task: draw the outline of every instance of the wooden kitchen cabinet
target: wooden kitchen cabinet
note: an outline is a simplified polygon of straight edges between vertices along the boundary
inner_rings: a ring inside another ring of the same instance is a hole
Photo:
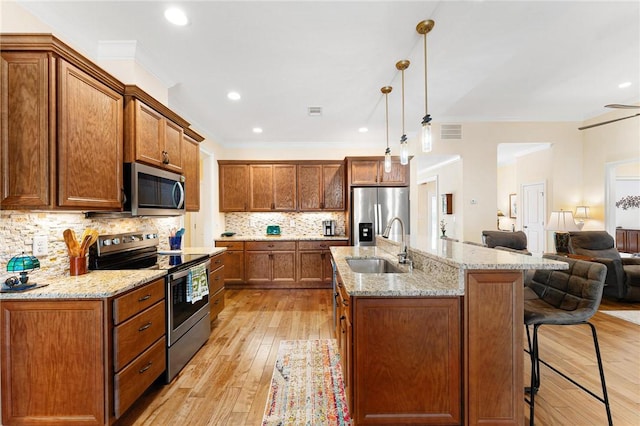
[[[125,100],[125,162],[139,162],[178,173],[182,172],[182,146],[184,135],[184,127],[174,122],[163,114],[136,97],[141,91],[137,88],[127,85]]]
[[[630,253],[636,253],[640,252],[640,230],[630,229],[616,228],[616,247],[619,252]]]
[[[333,268],[332,270],[330,247],[333,246],[348,245],[347,241],[326,240],[308,241],[298,241],[298,257],[297,272],[298,270],[297,282],[300,287],[309,288],[331,288],[332,284]]]
[[[341,355],[340,362],[343,374],[343,378],[346,398],[351,412],[353,405],[353,388],[352,384],[353,378],[353,368],[354,364],[353,355],[353,325],[352,302],[350,297],[344,287],[342,279],[337,273],[336,282],[336,292],[334,295],[336,302],[335,335],[339,351]]]
[[[63,60],[59,60],[59,103],[57,157],[58,175],[58,205],[62,207],[79,208],[90,206],[97,209],[118,209],[122,207],[123,167],[123,97],[76,67]]]
[[[0,205],[1,209],[71,209],[116,210],[122,207],[123,117],[122,112],[122,84],[51,35],[14,34],[0,36],[0,44],[2,51],[1,80],[0,148],[2,161],[0,165],[1,196]]]
[[[215,247],[227,247],[227,250],[223,254],[224,259],[223,263],[225,268],[224,271],[224,283],[226,287],[241,285],[245,283],[245,277],[244,246],[245,242],[241,241],[215,241]]]
[[[295,211],[297,207],[297,176],[295,164],[249,164],[249,210],[257,212],[260,211]]]
[[[265,288],[276,288],[294,284],[296,281],[296,241],[247,241],[245,244],[245,261],[246,283],[252,287]]]
[[[353,318],[353,345],[352,366],[348,365],[349,355],[347,351],[347,372],[351,372],[353,383],[352,413],[356,424],[388,423],[401,424],[462,424],[462,410],[460,402],[462,397],[461,312],[460,298],[376,298],[356,297],[351,299]],[[402,330],[401,334],[389,330]]]
[[[401,165],[398,157],[393,157],[391,170],[388,174],[384,170],[384,157],[347,157],[348,176],[349,186],[408,186],[410,180],[409,169],[409,165]]]
[[[31,299],[3,300],[0,309],[2,360],[2,424],[93,425],[111,425],[165,370],[166,362],[164,277],[114,298],[70,300],[66,299],[44,300]]]
[[[339,163],[325,164],[312,164],[302,163],[298,165],[298,205],[300,211],[312,211],[331,210],[340,211],[345,209],[344,172],[344,162]]]
[[[219,174],[219,207],[221,212],[227,212],[248,211],[248,195],[249,169],[247,164],[230,163],[218,160]]]
[[[200,167],[199,142],[185,134],[182,144],[183,174],[185,178],[185,206],[187,211],[192,212],[196,212],[200,210]]]
[[[224,309],[225,277],[224,252],[211,257],[211,271],[209,275],[209,293],[210,315],[210,321],[212,322],[216,320],[220,312]]]

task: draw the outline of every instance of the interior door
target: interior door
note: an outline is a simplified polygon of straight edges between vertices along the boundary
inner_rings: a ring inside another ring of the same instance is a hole
[[[546,234],[544,229],[545,221],[545,183],[536,183],[534,184],[526,184],[522,186],[522,206],[520,210],[522,214],[521,222],[523,230],[527,237],[527,249],[534,254],[541,254],[545,251],[546,243]]]

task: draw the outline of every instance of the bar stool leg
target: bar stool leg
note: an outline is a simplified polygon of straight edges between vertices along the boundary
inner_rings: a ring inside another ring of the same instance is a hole
[[[594,325],[589,322],[587,322],[591,329],[593,338],[596,355],[598,364],[601,383],[603,395],[602,401],[605,405],[607,416],[609,426],[613,426],[612,418],[606,386],[605,379],[599,346],[596,329],[595,329]]]

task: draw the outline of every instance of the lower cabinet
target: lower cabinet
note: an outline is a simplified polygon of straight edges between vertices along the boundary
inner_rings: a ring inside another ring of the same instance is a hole
[[[636,253],[640,252],[640,230],[634,229],[630,229],[616,228],[616,247],[619,252],[630,253]]]
[[[1,366],[2,424],[28,424],[67,425],[71,424],[98,425],[112,424],[164,371],[166,364],[164,279],[160,279],[113,299],[51,300],[26,299],[18,300],[3,300],[1,305],[2,351]]]
[[[218,315],[224,308],[224,294],[225,290],[224,286],[225,274],[224,253],[217,254],[211,258],[211,271],[209,275],[209,293],[210,315],[210,321],[212,322],[216,320]]]
[[[462,331],[460,298],[385,298],[349,297],[342,286],[339,276],[336,295],[337,307],[336,337],[340,350],[347,396],[351,413],[355,424],[462,424],[462,368],[461,341]]]
[[[276,242],[260,241],[251,241],[245,243],[245,261],[246,283],[250,285],[254,285],[262,287],[283,287],[283,284],[292,284],[296,282],[296,241],[280,241]]]
[[[215,242],[216,247],[228,247],[224,254],[224,283],[227,288],[235,287],[240,288],[254,287],[273,288],[332,288],[332,271],[330,246],[348,246],[348,240],[326,240],[235,241],[221,240]]]

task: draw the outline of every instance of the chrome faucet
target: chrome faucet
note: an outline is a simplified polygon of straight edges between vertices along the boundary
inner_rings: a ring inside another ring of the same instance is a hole
[[[391,219],[387,225],[382,235],[383,237],[388,239],[390,234],[393,223],[397,220],[400,224],[402,237],[402,241],[401,252],[397,255],[400,264],[408,264],[412,265],[412,261],[408,257],[408,253],[406,241],[405,227],[403,222],[400,218],[396,216]]]

